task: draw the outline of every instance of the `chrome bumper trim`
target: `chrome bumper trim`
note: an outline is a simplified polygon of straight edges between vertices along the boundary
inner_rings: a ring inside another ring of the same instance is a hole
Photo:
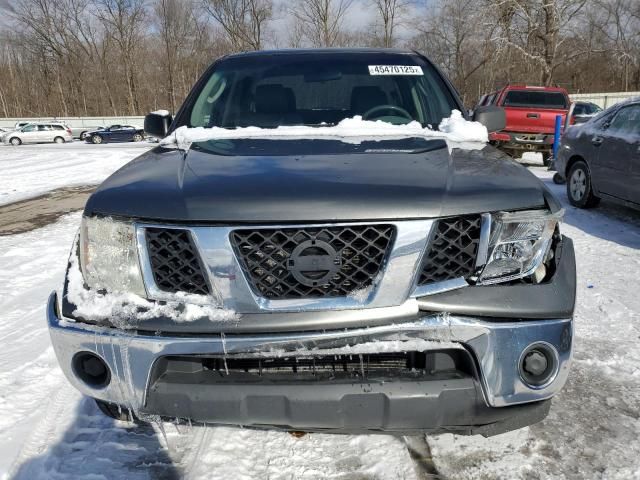
[[[322,350],[373,341],[423,339],[446,343],[441,347],[434,343],[434,348],[464,348],[471,352],[476,359],[486,403],[493,408],[548,399],[562,389],[568,375],[572,346],[572,319],[555,319],[531,321],[512,321],[490,322],[477,318],[444,314],[417,314],[414,321],[375,327],[332,331],[245,335],[181,336],[143,335],[113,328],[97,327],[68,320],[58,315],[56,292],[49,297],[47,315],[50,335],[60,365],[70,382],[83,393],[89,396],[128,406],[137,411],[145,405],[149,378],[155,361],[166,355],[232,355],[239,353],[281,351],[314,350],[313,354],[323,355]],[[546,342],[558,350],[559,366],[555,380],[544,388],[534,389],[523,383],[518,372],[518,361],[523,350],[533,342]],[[79,351],[90,351],[102,357],[111,370],[112,380],[107,387],[100,389],[90,388],[77,378],[71,366],[73,356]]]

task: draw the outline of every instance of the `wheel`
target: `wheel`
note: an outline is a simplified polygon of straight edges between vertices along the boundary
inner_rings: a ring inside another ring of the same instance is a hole
[[[96,399],[94,399],[96,404],[102,413],[111,418],[121,421],[132,421],[137,423],[138,421],[137,417],[127,408],[111,403]]]
[[[91,138],[92,143],[95,144],[101,144],[103,141],[102,137],[99,135],[93,135]]]
[[[574,206],[580,208],[590,208],[596,206],[600,200],[593,192],[590,175],[586,163],[582,161],[578,161],[572,165],[567,178],[567,193],[570,203]]]
[[[549,152],[542,152],[542,157],[543,163],[545,167],[549,167],[551,163],[551,153]]]
[[[9,142],[10,142],[10,144],[14,146],[18,146],[22,144],[22,141],[17,137],[12,137]]]
[[[79,139],[80,138],[82,140],[86,140],[87,134],[87,133],[88,132],[85,131],[81,132]]]
[[[139,142],[143,140],[143,136],[141,134],[137,133],[133,135],[133,141],[135,142]]]
[[[55,137],[54,139],[54,143],[59,144],[65,143],[65,142],[64,138],[60,137]]]
[[[560,173],[555,173],[553,177],[553,182],[556,184],[563,184],[567,181],[566,180]]]

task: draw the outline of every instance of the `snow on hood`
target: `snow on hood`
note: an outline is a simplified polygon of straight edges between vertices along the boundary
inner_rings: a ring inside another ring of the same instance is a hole
[[[118,327],[123,329],[136,328],[137,321],[163,317],[171,318],[174,322],[189,322],[204,318],[214,321],[236,321],[240,316],[231,310],[219,308],[214,305],[201,304],[201,295],[176,294],[176,301],[171,301],[160,303],[154,303],[132,293],[100,293],[92,289],[85,289],[84,283],[77,256],[72,252],[68,274],[67,299],[76,306],[73,314],[88,320],[98,321],[108,318]]]
[[[330,138],[335,138],[351,143],[359,143],[363,140],[374,137],[395,138],[420,137],[440,138],[453,142],[477,142],[486,143],[488,139],[488,132],[485,126],[479,123],[464,119],[460,111],[453,110],[450,117],[443,119],[439,126],[439,130],[423,127],[418,122],[414,121],[404,125],[394,125],[379,120],[375,121],[363,120],[361,116],[344,119],[334,126],[319,127],[303,126],[280,126],[276,128],[244,127],[229,129],[218,127],[197,127],[193,128],[184,126],[177,128],[172,134],[161,140],[160,145],[175,146],[182,149],[188,149],[191,143],[225,139],[250,138],[309,138],[313,139]]]

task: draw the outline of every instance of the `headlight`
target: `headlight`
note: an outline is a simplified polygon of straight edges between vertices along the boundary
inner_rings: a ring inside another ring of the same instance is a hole
[[[132,223],[117,221],[110,218],[83,217],[80,236],[80,263],[85,283],[92,289],[112,292],[133,293],[142,297],[146,296],[138,258],[135,229]]]
[[[511,213],[502,213],[493,215],[487,262],[478,280],[479,284],[490,284],[518,279],[532,275],[543,262],[549,250],[553,234],[558,223],[564,214],[564,209],[552,214],[548,211],[527,211]]]

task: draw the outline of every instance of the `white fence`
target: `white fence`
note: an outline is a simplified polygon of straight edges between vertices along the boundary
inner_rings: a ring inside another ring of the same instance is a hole
[[[570,99],[573,101],[582,101],[591,102],[598,105],[604,109],[605,109],[615,104],[630,98],[636,97],[640,97],[640,92],[614,92],[612,93],[592,93],[570,94]]]
[[[137,126],[142,127],[144,123],[144,116],[129,116],[115,117],[103,116],[101,117],[41,117],[19,118],[0,118],[0,127],[13,127],[18,122],[40,122],[55,121],[62,122],[71,127],[86,127],[107,126],[115,124],[120,124]]]

